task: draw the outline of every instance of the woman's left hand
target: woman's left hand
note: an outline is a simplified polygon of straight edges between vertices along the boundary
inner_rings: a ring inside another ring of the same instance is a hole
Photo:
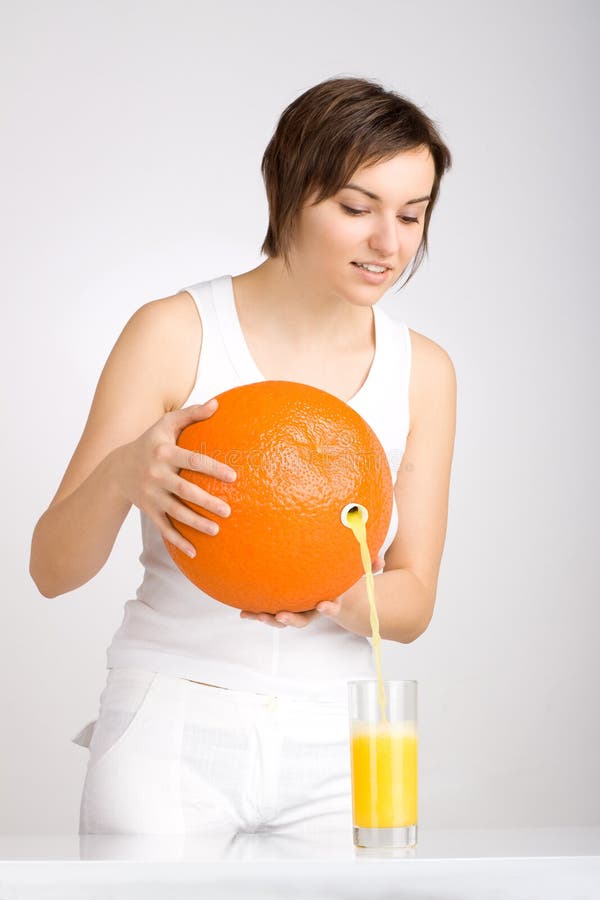
[[[281,628],[291,625],[298,628],[306,627],[317,615],[325,615],[334,620],[338,619],[343,626],[343,603],[346,593],[333,600],[320,602],[315,609],[302,612],[281,611],[274,615],[266,613],[255,613],[242,610],[240,614],[240,618],[254,619],[275,627]],[[374,573],[384,568],[384,559],[378,555],[371,568]],[[354,584],[347,593],[356,589]],[[364,584],[362,577],[357,584]]]

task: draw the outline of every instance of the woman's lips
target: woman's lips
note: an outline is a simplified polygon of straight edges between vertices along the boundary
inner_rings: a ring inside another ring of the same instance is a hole
[[[351,264],[357,273],[365,279],[368,283],[375,284],[380,284],[384,282],[391,270],[387,269],[383,272],[379,273],[371,272],[360,267],[354,260]]]

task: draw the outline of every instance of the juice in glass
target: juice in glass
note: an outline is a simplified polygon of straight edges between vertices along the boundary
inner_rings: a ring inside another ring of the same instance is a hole
[[[384,681],[387,712],[385,719],[381,720],[377,680],[349,681],[350,745],[354,844],[360,847],[414,847],[417,841],[418,799],[418,747],[416,709],[417,681]]]

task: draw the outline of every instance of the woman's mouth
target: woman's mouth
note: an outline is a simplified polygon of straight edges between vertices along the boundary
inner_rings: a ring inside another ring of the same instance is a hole
[[[370,271],[360,266],[357,262],[353,261],[351,264],[359,275],[361,277],[369,283],[374,284],[380,284],[384,282],[391,270],[387,268],[382,272]]]

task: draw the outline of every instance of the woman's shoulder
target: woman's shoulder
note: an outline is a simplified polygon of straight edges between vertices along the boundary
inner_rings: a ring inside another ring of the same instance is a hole
[[[175,332],[181,331],[195,325],[201,332],[201,322],[196,303],[193,297],[186,289],[182,290],[174,294],[158,298],[147,302],[143,307],[150,310],[152,314],[168,328]]]
[[[451,361],[448,352],[439,344],[425,335],[409,327],[405,320],[400,321],[384,309],[379,309],[379,315],[385,317],[387,327],[394,329],[397,335],[408,333],[411,346],[411,354],[413,361],[425,366],[432,365],[451,366]]]
[[[418,361],[427,364],[443,366],[447,367],[452,366],[452,362],[449,353],[439,344],[430,338],[408,327],[413,357],[418,359]]]
[[[149,301],[143,307],[148,325],[148,331],[160,334],[160,353],[164,368],[166,383],[165,411],[182,408],[194,385],[202,339],[202,324],[195,300],[185,289],[176,293]]]
[[[442,394],[451,394],[456,392],[456,374],[453,362],[447,350],[434,340],[410,328],[408,328],[411,344],[411,354],[412,358],[410,384],[410,396],[411,418],[416,418],[420,409],[431,406]]]

